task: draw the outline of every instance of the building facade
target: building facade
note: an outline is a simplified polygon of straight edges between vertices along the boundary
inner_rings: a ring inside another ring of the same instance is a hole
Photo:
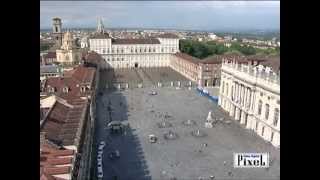
[[[163,34],[159,36],[154,38],[136,39],[115,39],[110,37],[109,34],[104,32],[104,28],[102,22],[100,21],[98,26],[97,33],[93,35],[89,39],[89,44],[90,50],[99,53],[107,63],[108,68],[120,68],[143,67],[162,67],[169,66],[170,56],[172,54],[179,52],[179,40],[178,36],[171,34]]]
[[[248,129],[251,129],[265,140],[271,142],[275,147],[280,147],[280,68],[271,68],[271,66],[264,66],[263,63],[268,64],[268,61],[257,61],[248,59],[248,61],[238,61],[235,59],[223,59],[221,70],[221,81],[218,105],[228,112],[231,117],[238,121]],[[279,58],[277,62],[280,62]]]
[[[196,58],[184,53],[177,53],[173,55],[172,55],[170,59],[170,63],[169,66],[173,69],[189,79],[198,83],[196,84],[201,87],[212,87],[217,86],[219,85],[220,77],[220,71],[221,63],[220,56],[214,57],[210,57],[203,60]]]
[[[81,58],[81,53],[80,49],[76,46],[75,42],[70,32],[66,32],[63,37],[63,42],[61,48],[56,50],[57,63],[58,62],[64,64],[76,64],[80,62]]]

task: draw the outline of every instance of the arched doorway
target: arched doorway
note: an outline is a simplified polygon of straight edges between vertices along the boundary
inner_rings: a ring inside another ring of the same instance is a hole
[[[134,67],[137,68],[138,68],[138,64],[139,63],[135,62]]]

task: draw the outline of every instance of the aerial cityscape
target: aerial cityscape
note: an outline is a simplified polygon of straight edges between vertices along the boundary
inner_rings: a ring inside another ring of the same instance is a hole
[[[40,46],[40,179],[73,180],[166,180],[271,179],[280,179],[280,54],[279,1],[214,1],[210,2],[180,1],[165,2],[143,1],[104,2],[88,1],[67,2],[61,1],[41,1]]]

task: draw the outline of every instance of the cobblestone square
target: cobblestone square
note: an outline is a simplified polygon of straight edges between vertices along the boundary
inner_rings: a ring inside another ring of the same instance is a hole
[[[122,91],[112,91],[106,90],[98,101],[98,123],[97,136],[98,140],[104,140],[111,143],[104,150],[103,164],[104,172],[104,179],[111,179],[116,175],[120,180],[145,179],[172,179],[170,178],[196,180],[200,178],[207,179],[212,175],[217,179],[280,179],[280,152],[271,145],[250,131],[243,128],[236,122],[228,117],[216,104],[205,97],[200,96],[195,90],[168,88],[138,88]],[[267,169],[261,168],[233,168],[233,153],[239,152],[270,152],[271,167]],[[121,120],[124,124],[129,124],[123,135],[109,135],[106,125],[110,119],[107,107],[110,101],[112,109],[111,120]],[[218,123],[212,128],[205,128],[204,123],[210,110],[213,114],[213,118],[224,118],[224,121]],[[121,155],[120,159],[110,160],[107,155],[114,150],[119,150]],[[159,139],[156,143],[149,143],[148,135],[153,134]],[[170,130],[174,134],[173,138],[166,138]],[[151,90],[157,91],[157,95],[148,95]],[[199,130],[200,136],[194,134]],[[230,124],[224,122],[231,120]]]

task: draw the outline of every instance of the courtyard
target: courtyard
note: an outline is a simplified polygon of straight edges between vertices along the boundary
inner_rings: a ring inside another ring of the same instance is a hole
[[[110,180],[116,176],[118,180],[131,180],[135,179],[140,180],[155,179],[153,180],[182,179],[189,180],[207,179],[211,176],[216,177],[213,179],[234,179],[238,180],[243,179],[280,179],[280,151],[268,143],[251,131],[243,128],[236,122],[228,117],[216,104],[205,97],[199,95],[193,87],[191,90],[185,88],[179,89],[171,87],[155,88],[137,88],[120,91],[105,89],[97,102],[97,121],[96,138],[98,143],[101,140],[106,141],[107,145],[104,149],[103,162],[104,180]],[[270,153],[270,168],[233,168],[233,153],[239,152],[266,152]],[[123,134],[112,135],[107,128],[107,123],[112,120],[117,120],[122,121],[125,126]],[[205,128],[204,124],[210,110],[213,118],[223,119],[215,124],[213,128]],[[109,159],[108,154],[117,149],[120,153],[120,159]],[[150,143],[148,135],[154,134],[157,138],[156,143]],[[148,95],[151,90],[157,91],[157,95]],[[112,109],[110,115],[108,111],[108,105]]]

